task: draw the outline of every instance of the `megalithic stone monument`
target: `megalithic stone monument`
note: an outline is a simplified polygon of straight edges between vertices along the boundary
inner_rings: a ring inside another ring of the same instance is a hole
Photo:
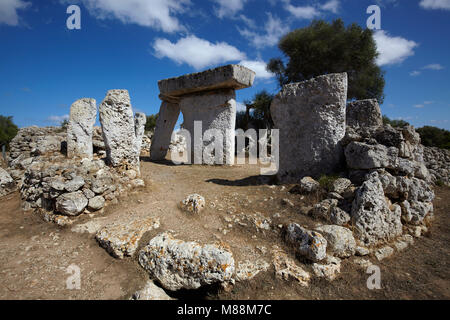
[[[96,99],[84,98],[76,101],[71,105],[67,134],[67,154],[69,158],[77,157],[84,158],[92,158],[93,154],[93,147],[92,143],[93,127],[96,120],[97,112]]]
[[[153,160],[164,160],[170,145],[171,136],[181,110],[184,118],[184,128],[191,133],[191,163],[198,163],[198,158],[194,157],[195,144],[194,139],[194,123],[201,120],[202,137],[206,130],[214,129],[221,133],[223,138],[223,164],[232,164],[234,159],[234,148],[236,109],[235,91],[252,86],[255,78],[255,72],[240,65],[228,65],[206,71],[158,81],[158,84],[162,101],[149,156]],[[202,163],[214,164],[213,160],[204,158]],[[205,148],[202,143],[201,148]]]

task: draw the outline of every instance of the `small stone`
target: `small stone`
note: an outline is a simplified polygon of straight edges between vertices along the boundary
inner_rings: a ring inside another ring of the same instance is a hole
[[[305,271],[300,267],[296,265],[295,261],[289,258],[286,253],[280,250],[275,249],[272,253],[273,253],[273,263],[275,270],[276,276],[287,281],[291,278],[297,280],[300,285],[305,287],[309,285],[310,278],[310,274]]]
[[[320,233],[308,230],[295,223],[292,223],[287,226],[286,230],[285,241],[293,245],[295,250],[300,254],[313,261],[318,261],[323,260],[326,256],[327,241]]]
[[[153,281],[149,280],[144,287],[144,288],[134,293],[131,299],[132,300],[175,300],[166,294],[166,292],[161,288],[155,285]]]
[[[96,196],[90,199],[89,198],[88,206],[89,210],[93,211],[97,211],[103,208],[105,204],[105,200],[103,196]]]
[[[206,204],[204,197],[200,195],[196,194],[191,194],[193,195],[190,195],[185,199],[181,201],[180,205],[182,209],[188,212],[194,213],[198,213],[204,209]]]
[[[370,254],[370,250],[368,248],[360,246],[357,246],[355,249],[355,254],[358,256],[366,256]]]
[[[341,260],[338,258],[330,256],[327,256],[327,257],[324,264],[314,263],[312,267],[314,272],[317,277],[326,279],[329,281],[333,281],[340,274]]]
[[[85,182],[85,181],[82,177],[78,176],[76,176],[71,180],[69,180],[66,182],[64,187],[66,191],[70,192],[74,192],[77,191],[84,186]]]
[[[376,258],[380,261],[389,257],[393,255],[394,251],[394,249],[388,246],[386,246],[377,250],[375,253]]]

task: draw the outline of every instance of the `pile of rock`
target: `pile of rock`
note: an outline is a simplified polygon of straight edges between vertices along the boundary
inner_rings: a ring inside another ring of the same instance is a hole
[[[431,178],[434,183],[442,183],[450,187],[450,150],[442,149],[434,147],[424,147],[423,154],[423,158],[426,166],[430,172]]]
[[[103,160],[93,160],[86,158],[79,160],[62,158],[61,161],[52,163],[45,161],[34,162],[25,172],[22,186],[20,190],[23,203],[24,210],[41,209],[46,215],[47,219],[54,220],[60,216],[75,217],[83,213],[90,213],[100,210],[109,202],[116,202],[119,195],[134,187],[143,186],[144,182],[137,178],[137,172],[132,169],[122,172],[107,166]],[[63,219],[67,223],[72,221],[69,219]]]
[[[16,188],[16,184],[12,178],[7,171],[0,167],[0,197],[2,197],[11,193],[15,191],[17,187]]]

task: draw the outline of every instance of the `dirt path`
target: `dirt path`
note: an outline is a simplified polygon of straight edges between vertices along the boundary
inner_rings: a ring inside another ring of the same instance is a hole
[[[299,208],[313,201],[288,192],[289,188],[269,185],[270,179],[258,177],[259,168],[255,166],[219,167],[195,166],[174,166],[167,163],[154,163],[143,160],[141,172],[147,183],[147,189],[122,198],[118,205],[108,207],[101,215],[113,220],[115,216],[126,214],[142,214],[160,217],[162,227],[145,235],[141,242],[141,246],[162,230],[172,230],[180,239],[207,242],[223,241],[229,245],[236,261],[263,259],[271,263],[270,250],[274,244],[283,247],[278,233],[270,230],[257,230],[250,225],[244,226],[230,222],[230,217],[241,214],[258,214],[271,220],[274,226],[294,221],[311,228],[315,222],[301,214]],[[0,299],[126,299],[145,282],[147,276],[138,265],[136,258],[114,259],[103,249],[99,247],[93,235],[79,234],[43,221],[37,215],[21,212],[18,193],[0,199]],[[416,240],[416,245],[379,264],[382,272],[382,289],[373,291],[366,289],[367,274],[347,261],[343,262],[341,277],[331,283],[324,280],[313,280],[309,288],[302,288],[297,283],[278,280],[273,275],[273,270],[260,274],[251,281],[238,283],[230,293],[206,294],[206,298],[251,299],[405,299],[415,298],[420,299],[450,298],[449,282],[450,276],[450,256],[449,189],[438,189],[436,203],[436,219],[428,236]],[[206,198],[207,208],[196,216],[188,215],[177,208],[179,201],[191,193],[199,193]],[[66,289],[67,269],[70,265],[79,266],[81,274],[81,287],[78,291]],[[82,217],[81,221],[87,221],[89,217]]]

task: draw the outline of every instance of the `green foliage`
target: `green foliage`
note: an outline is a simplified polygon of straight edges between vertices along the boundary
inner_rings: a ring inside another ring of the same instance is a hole
[[[340,177],[336,175],[322,175],[319,179],[318,181],[321,187],[326,190],[329,191],[332,189],[333,183]]]
[[[362,28],[355,23],[347,27],[340,18],[331,23],[321,20],[312,22],[309,27],[295,30],[286,35],[280,40],[278,47],[288,59],[286,66],[280,57],[269,60],[267,68],[277,76],[280,86],[289,83],[307,80],[324,74],[346,72],[348,76],[348,99],[361,99],[376,98],[380,104],[384,101],[384,73],[376,63],[376,59],[378,55],[376,44],[373,38],[371,30]]]
[[[13,123],[12,118],[11,116],[7,117],[3,116],[0,115],[0,146],[1,146],[5,145],[9,150],[9,144],[11,140],[15,137],[18,131],[18,127]]]
[[[246,130],[251,123],[252,128],[259,129],[269,129],[273,128],[274,124],[271,115],[270,110],[270,106],[273,99],[273,95],[269,93],[265,90],[263,90],[255,94],[252,101],[245,101],[244,104],[246,105],[248,112],[244,111],[237,112],[236,123],[236,128],[240,128]]]
[[[420,134],[421,138],[422,144],[428,147],[437,147],[443,149],[450,149],[450,131],[431,126],[425,126],[416,130]]]
[[[69,124],[69,120],[68,119],[64,119],[61,123],[60,125],[62,129],[66,130]]]
[[[152,115],[148,115],[146,116],[147,120],[145,126],[145,132],[150,132],[154,131],[155,127],[156,127],[156,123],[158,116],[158,114],[154,114]]]
[[[388,124],[395,128],[402,128],[406,126],[410,125],[407,121],[401,120],[392,120],[385,115],[383,117],[383,124]]]

